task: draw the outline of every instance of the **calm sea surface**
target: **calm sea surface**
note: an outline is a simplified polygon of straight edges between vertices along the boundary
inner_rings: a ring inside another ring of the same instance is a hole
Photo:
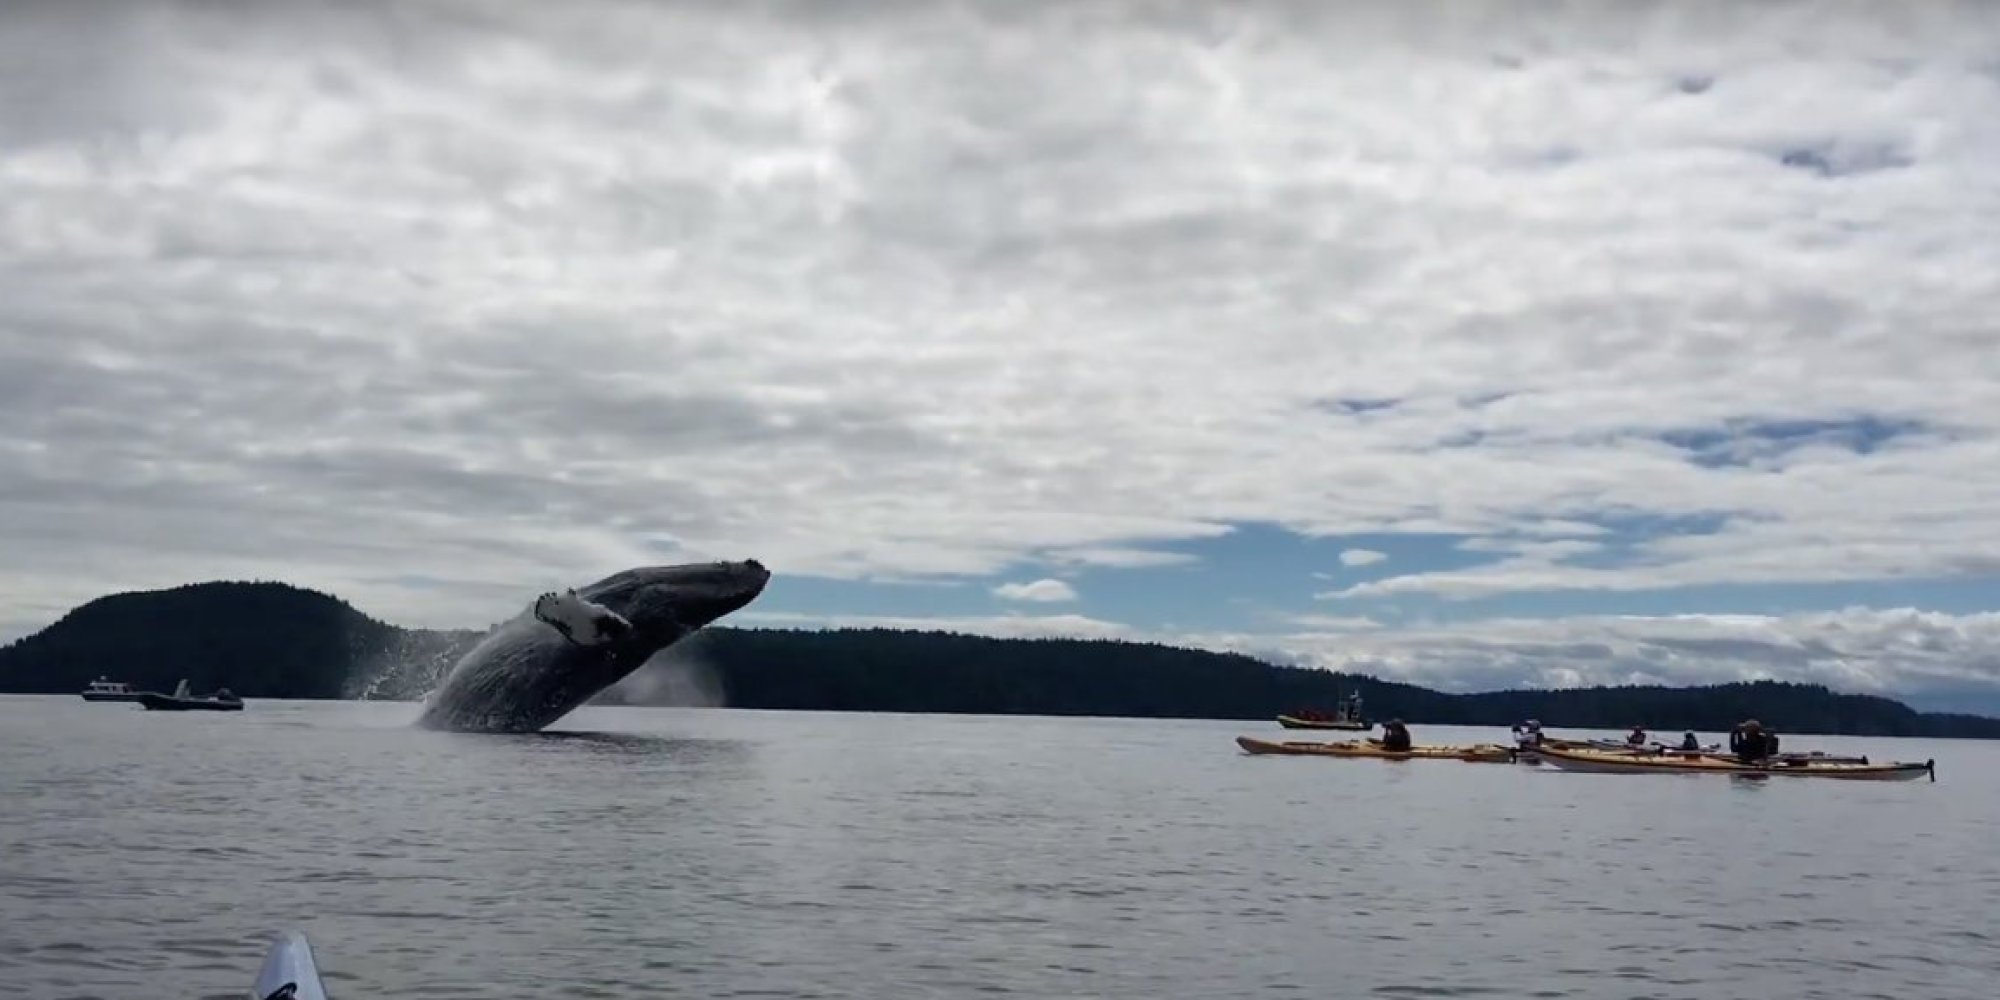
[[[255,702],[242,714],[164,714],[67,698],[0,697],[0,996],[182,998],[244,996],[273,930],[303,928],[335,998],[722,997],[1223,997],[1960,998],[1991,1000],[2000,975],[2000,744],[1788,736],[1787,745],[1939,762],[1936,784],[1565,774],[1530,766],[1244,757],[1234,734],[1281,735],[1274,723],[760,713],[716,710],[584,709],[560,723],[566,733],[511,738],[412,731],[412,704]],[[1415,727],[1418,742],[1493,741],[1505,731]]]

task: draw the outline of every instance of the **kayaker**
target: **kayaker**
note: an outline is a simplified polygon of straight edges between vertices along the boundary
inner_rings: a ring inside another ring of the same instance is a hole
[[[1385,751],[1402,752],[1409,751],[1412,746],[1411,736],[1401,719],[1393,719],[1383,725],[1382,747]]]
[[[1647,736],[1646,731],[1641,726],[1635,726],[1626,738],[1625,742],[1630,746],[1641,746],[1646,742]]]
[[[1680,749],[1684,751],[1693,752],[1699,751],[1701,747],[1695,733],[1692,730],[1685,733]]]
[[[1730,734],[1730,749],[1739,759],[1747,762],[1767,758],[1773,751],[1770,737],[1765,733],[1757,720],[1751,719],[1740,723]]]
[[[1518,747],[1524,748],[1539,747],[1543,742],[1543,736],[1540,721],[1531,719],[1523,723],[1517,723],[1511,728]]]

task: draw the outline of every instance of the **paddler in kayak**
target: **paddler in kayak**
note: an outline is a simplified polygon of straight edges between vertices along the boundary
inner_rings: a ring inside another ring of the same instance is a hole
[[[1680,749],[1685,752],[1697,752],[1702,750],[1696,735],[1693,731],[1687,731],[1684,736]]]
[[[1757,720],[1751,719],[1741,723],[1730,732],[1729,745],[1731,750],[1743,763],[1767,759],[1775,750],[1774,741]]]
[[[1401,719],[1393,719],[1383,725],[1383,733],[1381,745],[1383,750],[1393,752],[1408,752],[1412,747],[1411,736]]]
[[[1639,726],[1634,726],[1631,731],[1626,737],[1625,741],[1628,746],[1637,747],[1644,745],[1647,739],[1647,735],[1645,729]]]
[[[1531,719],[1521,723],[1517,723],[1511,729],[1518,748],[1525,749],[1538,747],[1542,744],[1544,739],[1541,726],[1538,720]]]

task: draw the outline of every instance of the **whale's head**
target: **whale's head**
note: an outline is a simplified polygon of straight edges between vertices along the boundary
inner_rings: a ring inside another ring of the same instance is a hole
[[[633,625],[632,644],[662,647],[753,602],[762,592],[770,579],[770,571],[757,560],[642,567],[625,570],[579,589],[577,595],[617,613]]]
[[[753,602],[769,582],[770,572],[756,560],[631,568],[576,589],[575,596],[619,615],[630,628],[579,643],[538,614],[540,602],[491,630],[457,660],[430,695],[416,724],[430,728],[522,733],[544,727],[643,665],[654,655],[697,630]]]

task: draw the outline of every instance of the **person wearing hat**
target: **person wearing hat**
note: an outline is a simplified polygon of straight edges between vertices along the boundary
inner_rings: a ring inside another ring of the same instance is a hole
[[[1396,752],[1408,752],[1412,746],[1411,736],[1401,719],[1393,719],[1383,725],[1382,748],[1387,751]]]
[[[1744,763],[1762,760],[1770,756],[1772,751],[1770,738],[1757,720],[1751,719],[1741,723],[1730,733],[1730,749]]]

